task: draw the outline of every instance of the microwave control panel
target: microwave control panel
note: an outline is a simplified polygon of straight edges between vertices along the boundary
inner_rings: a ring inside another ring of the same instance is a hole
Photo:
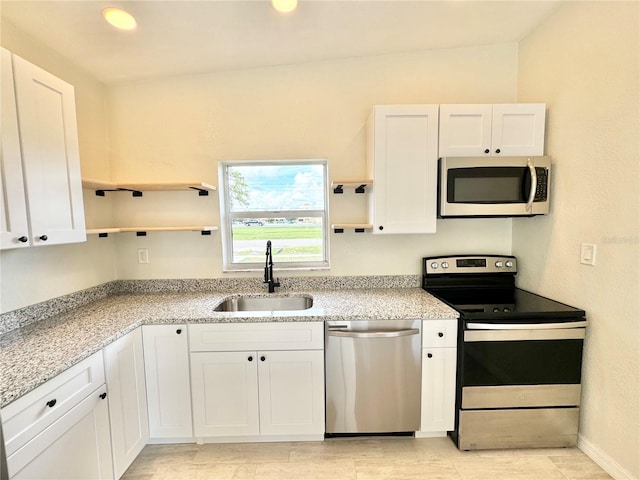
[[[536,167],[537,184],[536,189],[534,196],[534,202],[543,202],[547,200],[548,186],[548,169],[541,167]]]

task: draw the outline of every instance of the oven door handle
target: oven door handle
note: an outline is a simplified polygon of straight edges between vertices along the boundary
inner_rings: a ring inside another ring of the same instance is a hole
[[[327,333],[328,336],[358,338],[394,338],[398,337],[416,335],[420,333],[420,329],[404,329],[406,330],[388,331],[349,331],[329,330]]]
[[[493,342],[516,341],[553,340],[582,340],[585,338],[586,328],[569,328],[567,329],[551,329],[543,330],[539,329],[531,330],[466,330],[464,333],[464,342]]]
[[[587,326],[588,322],[585,320],[583,321],[557,323],[546,323],[524,324],[505,324],[483,323],[467,323],[465,327],[469,330],[539,330],[560,329],[583,328]]]

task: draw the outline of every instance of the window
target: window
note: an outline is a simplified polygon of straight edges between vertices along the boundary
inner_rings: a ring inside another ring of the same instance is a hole
[[[323,160],[299,160],[295,161],[228,161],[220,163],[221,207],[223,238],[224,270],[250,270],[263,268],[265,263],[266,242],[271,239],[273,260],[277,268],[328,268],[327,187],[327,162]]]

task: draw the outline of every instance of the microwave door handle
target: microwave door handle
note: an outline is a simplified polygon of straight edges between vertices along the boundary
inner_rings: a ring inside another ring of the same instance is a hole
[[[531,177],[531,188],[529,194],[528,200],[525,208],[527,212],[531,213],[537,187],[537,176],[535,168],[530,158],[528,158],[527,163]]]

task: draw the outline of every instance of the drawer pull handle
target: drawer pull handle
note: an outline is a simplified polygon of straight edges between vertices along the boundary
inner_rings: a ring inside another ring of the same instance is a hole
[[[48,240],[48,236],[46,235],[42,235],[38,238],[42,241],[46,241]]]
[[[54,407],[56,405],[57,401],[56,399],[52,399],[45,404],[50,408]]]
[[[438,332],[438,337],[442,338],[444,335],[444,333],[442,332]]]
[[[260,360],[264,362],[266,359],[266,357],[265,356],[261,356],[260,359]]]
[[[107,397],[107,393],[105,392],[99,395],[99,397],[103,400]]]
[[[253,357],[251,356],[249,356],[248,359],[249,362],[252,362],[253,361]]]
[[[177,334],[181,334],[182,333],[182,329],[177,329],[176,332]]]
[[[428,358],[432,358],[433,356],[433,354],[432,353],[428,353],[427,356]]]
[[[18,238],[18,241],[22,243],[24,243],[28,242],[28,237],[26,236],[22,236]]]

